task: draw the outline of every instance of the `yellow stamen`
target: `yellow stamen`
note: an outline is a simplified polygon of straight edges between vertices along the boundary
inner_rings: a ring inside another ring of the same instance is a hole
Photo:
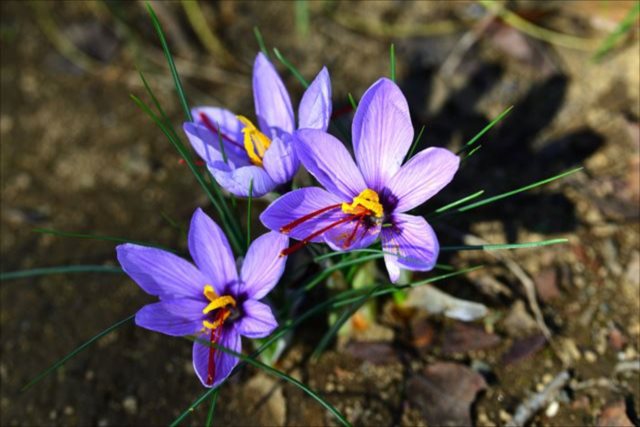
[[[216,320],[213,322],[211,322],[207,320],[203,320],[203,325],[205,328],[212,329],[216,329],[222,325],[226,319],[230,316],[231,312],[227,309],[223,314],[221,318]]]
[[[347,203],[342,203],[342,211],[347,214],[362,215],[368,211],[376,217],[381,218],[384,212],[382,204],[380,203],[378,194],[373,190],[369,189],[365,189],[357,196],[353,200],[351,204]]]
[[[222,296],[219,297],[211,285],[206,285],[204,289],[204,294],[210,302],[203,310],[203,314],[206,314],[210,312],[219,308],[226,307],[227,305],[236,306],[236,302],[234,298],[228,295]]]
[[[243,143],[248,156],[251,161],[254,165],[261,166],[263,165],[263,158],[266,151],[269,148],[271,141],[268,137],[255,127],[255,125],[246,117],[239,115],[236,118],[245,126],[242,130],[244,137]]]

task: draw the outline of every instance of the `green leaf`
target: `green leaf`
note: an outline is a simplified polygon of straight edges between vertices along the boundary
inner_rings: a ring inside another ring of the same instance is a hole
[[[62,266],[54,267],[36,268],[11,272],[0,273],[0,281],[4,281],[38,276],[58,274],[79,273],[111,273],[122,274],[123,270],[118,267],[99,265],[73,265],[69,266]]]
[[[100,339],[134,319],[135,315],[132,315],[112,325],[90,339],[78,347],[48,368],[40,373],[20,390],[23,392],[26,391],[63,365],[68,361]]]
[[[420,130],[417,136],[413,142],[408,154],[405,159],[405,161],[411,158],[413,155],[418,144],[422,137],[423,133],[425,129],[425,125],[423,125]]]
[[[212,424],[214,416],[217,399],[219,392],[219,387],[218,387],[214,389],[213,394],[211,397],[211,402],[209,411],[207,417],[206,423],[206,427],[210,427]]]
[[[303,86],[305,89],[309,87],[309,83],[306,80],[293,64],[286,59],[280,52],[276,47],[273,50],[276,57],[296,78]]]
[[[474,199],[478,197],[484,193],[484,189],[474,193],[451,203],[441,207],[436,210],[435,213],[441,213],[466,202]]]
[[[258,27],[254,25],[253,29],[254,35],[256,39],[260,49],[265,56],[270,60],[270,56],[267,49],[260,31]]]
[[[506,115],[510,113],[514,106],[511,106],[506,109],[479,132],[470,140],[469,140],[461,150],[459,150],[457,154],[461,154],[463,152],[467,150],[479,139],[506,116]]]
[[[247,251],[249,247],[251,242],[251,234],[252,210],[253,188],[253,177],[250,182],[249,189],[247,205],[247,228],[246,245]]]
[[[395,47],[393,43],[391,43],[390,46],[390,77],[393,82],[397,81],[396,80],[396,64],[395,51]]]
[[[516,249],[538,247],[552,245],[556,244],[567,243],[569,239],[563,238],[553,239],[540,241],[511,244],[496,244],[474,245],[448,246],[441,246],[440,250],[443,251],[481,250],[490,251],[495,250]]]
[[[83,239],[100,240],[119,243],[131,243],[145,246],[158,248],[169,251],[173,251],[158,244],[136,240],[119,237],[103,235],[69,232],[52,229],[42,228],[36,228],[32,231],[39,233],[63,237],[76,238]]]
[[[596,62],[602,59],[615,45],[624,35],[634,28],[634,24],[637,26],[636,20],[640,14],[640,2],[636,1],[635,6],[631,8],[627,14],[623,19],[602,43],[592,58]]]
[[[154,27],[158,35],[173,78],[175,87],[187,121],[192,122],[193,120],[191,113],[175,64],[160,23],[151,5],[147,1],[146,6]]]
[[[462,207],[457,210],[459,212],[463,212],[509,197],[519,193],[527,191],[575,173],[583,169],[583,167],[580,167],[567,171],[549,178],[544,179],[523,187],[518,188],[514,190],[490,197]]]

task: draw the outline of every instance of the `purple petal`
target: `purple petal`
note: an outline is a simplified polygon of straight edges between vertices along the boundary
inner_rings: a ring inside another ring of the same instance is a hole
[[[287,193],[271,203],[261,215],[260,219],[265,226],[273,231],[280,232],[281,228],[307,215],[333,205],[338,205],[342,202],[340,198],[319,187],[308,187]],[[292,229],[287,234],[292,238],[300,240],[344,217],[341,208],[337,206],[303,222]],[[309,241],[316,242],[323,242],[322,235]]]
[[[376,241],[381,231],[381,224],[375,224],[367,227],[364,223],[357,225],[357,218],[331,229],[324,233],[324,240],[333,250],[340,251],[346,251],[364,248],[368,247]]]
[[[459,166],[460,158],[448,150],[441,148],[430,147],[420,152],[410,159],[389,182],[387,187],[398,200],[398,204],[395,208],[395,212],[405,212],[420,205],[437,193],[452,180]]]
[[[283,273],[286,261],[286,257],[280,256],[280,252],[288,247],[289,240],[287,236],[274,231],[261,235],[251,243],[242,266],[241,273],[241,277],[244,284],[242,291],[246,294],[248,298],[258,300],[264,297],[278,282]]]
[[[331,93],[331,84],[328,70],[324,66],[304,93],[299,106],[298,115],[299,124],[298,128],[302,129],[306,128],[326,131],[328,127],[332,112]]]
[[[292,133],[295,127],[292,107],[289,95],[275,68],[263,54],[259,53],[255,59],[253,71],[253,89],[256,115],[262,132],[272,139],[284,133]]]
[[[265,304],[252,299],[244,301],[242,308],[242,318],[236,324],[236,328],[239,334],[253,339],[266,337],[278,326],[277,322],[270,307]]]
[[[277,185],[263,168],[256,166],[247,166],[236,168],[222,162],[217,162],[210,166],[209,169],[219,185],[231,193],[239,197],[248,197],[250,192],[251,182],[253,182],[252,191],[252,197],[260,197],[274,189]]]
[[[136,325],[150,330],[173,336],[183,336],[197,333],[203,326],[202,322],[204,318],[202,311],[206,305],[205,301],[187,298],[181,298],[162,301],[144,306],[136,313],[135,320]]]
[[[164,299],[169,298],[191,297],[196,298],[202,294],[204,286],[207,282],[207,278],[192,264],[177,256],[164,250],[132,244],[123,244],[116,247],[118,260],[124,271],[147,293]]]
[[[383,251],[392,253],[397,255],[385,255],[384,259],[392,282],[396,282],[399,276],[400,268],[417,271],[430,271],[436,263],[439,251],[439,243],[434,231],[424,218],[405,214],[394,214],[391,219],[392,226],[382,228],[382,247]]]
[[[208,280],[207,284],[212,285],[218,295],[221,295],[225,289],[227,284],[237,281],[238,276],[235,261],[227,239],[223,232],[217,224],[198,207],[192,217],[189,232],[188,241],[189,251],[199,269],[204,273]],[[200,291],[201,295],[205,286],[202,286]]]
[[[353,143],[356,160],[368,187],[376,191],[380,191],[394,174],[399,170],[403,160],[411,145],[413,137],[413,129],[406,99],[395,83],[388,79],[382,78],[372,85],[363,96],[356,111],[352,126]]]
[[[207,379],[209,371],[209,355],[213,348],[196,341],[193,347],[193,366],[198,377],[205,387],[216,387],[227,378],[238,362],[238,358],[218,349],[214,349],[215,376],[212,384],[207,384]],[[222,330],[218,344],[237,353],[241,353],[242,347],[240,336],[233,325],[225,325]],[[210,332],[199,336],[198,338],[206,341],[210,341]]]
[[[203,125],[195,123],[188,122],[183,124],[183,129],[190,143],[196,152],[207,164],[211,165],[217,162],[224,162],[224,158],[220,152],[220,144],[218,135],[213,133]],[[250,162],[244,148],[241,149],[223,139],[225,153],[229,162],[236,167],[248,165]]]
[[[304,166],[326,189],[342,198],[344,202],[349,202],[362,191],[367,188],[364,180],[348,151],[342,143],[330,134],[317,130],[305,129],[299,131],[294,135],[297,155]]]
[[[275,183],[279,185],[291,181],[299,167],[299,161],[294,150],[292,137],[288,134],[284,134],[279,138],[277,137],[272,140],[271,144],[265,153],[263,159],[263,164],[264,168]]]

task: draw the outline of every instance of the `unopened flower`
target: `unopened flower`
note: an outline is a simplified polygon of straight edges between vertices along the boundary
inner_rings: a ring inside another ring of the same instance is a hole
[[[130,244],[117,246],[117,257],[124,271],[147,293],[158,297],[160,301],[145,306],[136,313],[135,321],[138,326],[173,336],[195,335],[200,340],[208,341],[241,353],[241,337],[260,338],[269,335],[278,325],[269,306],[259,301],[276,285],[284,270],[285,259],[278,254],[287,247],[288,238],[281,234],[273,232],[262,235],[251,244],[239,274],[228,242],[222,230],[199,208],[192,217],[188,239],[189,250],[195,265],[169,252],[160,249]],[[193,363],[197,376],[206,387],[215,387],[227,377],[238,362],[237,358],[211,346],[195,341],[193,347]]]
[[[192,110],[194,122],[184,123],[184,130],[194,149],[204,161],[218,183],[229,192],[241,197],[247,197],[251,186],[253,196],[258,197],[291,180],[299,167],[299,163],[292,146],[292,133],[297,129],[305,128],[326,130],[331,116],[331,89],[328,69],[323,68],[305,92],[300,103],[298,113],[298,124],[296,128],[290,97],[275,68],[263,54],[259,53],[255,60],[253,70],[253,89],[257,126],[244,116],[236,115],[228,110],[214,107],[199,107]],[[220,152],[222,143],[224,153]]]
[[[403,166],[403,160],[411,146],[414,133],[406,100],[399,88],[390,79],[382,78],[370,87],[364,95],[356,111],[352,127],[352,137],[356,163],[342,143],[328,133],[317,130],[301,130],[296,133],[296,151],[301,162],[324,188],[312,187],[292,191],[275,200],[261,215],[261,220],[268,228],[288,235],[300,241],[281,253],[287,255],[310,242],[326,242],[335,250],[350,250],[370,246],[380,235],[386,266],[392,281],[397,281],[401,269],[428,271],[435,265],[439,250],[439,243],[433,230],[424,218],[405,213],[422,204],[451,181],[459,165],[459,157],[444,148],[430,147],[418,153]]]

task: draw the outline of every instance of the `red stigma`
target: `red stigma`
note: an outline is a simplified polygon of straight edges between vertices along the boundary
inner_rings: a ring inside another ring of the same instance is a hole
[[[280,228],[280,232],[285,234],[289,232],[294,228],[303,223],[323,213],[333,209],[339,208],[342,205],[339,203],[337,204],[331,205],[321,209],[314,211],[299,218]]]
[[[208,385],[212,385],[215,377],[216,371],[215,358],[216,352],[216,348],[212,345],[217,343],[220,337],[222,329],[222,324],[227,308],[221,308],[216,313],[214,322],[220,322],[220,325],[216,328],[211,330],[210,339],[211,346],[210,346],[208,358],[208,373],[206,383]]]
[[[341,224],[357,219],[359,220],[358,224],[362,221],[364,215],[353,216],[355,215],[349,215],[336,221],[321,229],[314,232],[308,236],[298,242],[292,246],[281,251],[280,256],[287,256],[292,253],[302,248],[308,244],[312,239]],[[357,230],[358,225],[355,226]],[[346,248],[348,245],[343,246]]]
[[[211,120],[207,115],[200,111],[199,116],[202,122],[206,128],[216,135],[220,135],[222,139],[238,147],[244,149],[244,146],[232,139],[228,136],[221,132],[221,130],[214,125]]]

